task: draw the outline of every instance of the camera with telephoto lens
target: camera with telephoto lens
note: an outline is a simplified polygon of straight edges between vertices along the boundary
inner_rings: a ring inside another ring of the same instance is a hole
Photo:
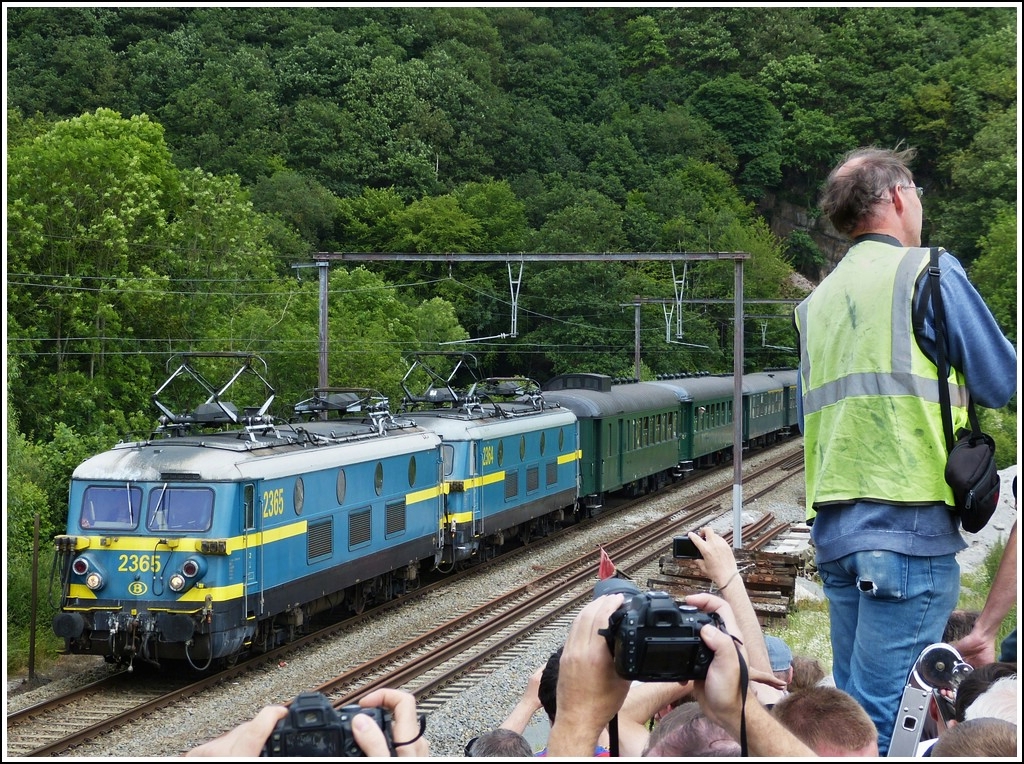
[[[693,606],[675,602],[667,592],[655,591],[628,596],[622,605],[610,616],[608,628],[600,632],[606,639],[612,653],[616,672],[622,678],[641,681],[684,681],[705,679],[714,653],[700,638],[700,629],[710,623],[725,632],[725,627],[717,613],[705,613]]]
[[[306,692],[298,695],[290,706],[288,715],[279,721],[267,741],[261,755],[271,757],[360,757],[365,756],[353,737],[351,723],[353,717],[358,714],[369,715],[382,730],[387,741],[389,749],[394,753],[391,729],[391,714],[382,708],[348,705],[335,709],[323,694],[316,692]]]

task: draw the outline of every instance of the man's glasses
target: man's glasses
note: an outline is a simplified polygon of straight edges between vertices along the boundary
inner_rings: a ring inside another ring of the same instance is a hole
[[[465,748],[465,753],[466,757],[472,757],[471,750],[473,746],[477,741],[479,736],[475,736],[466,743]]]
[[[909,185],[900,185],[896,188],[912,189],[915,191],[919,199],[923,197],[924,191],[924,187],[911,184]]]

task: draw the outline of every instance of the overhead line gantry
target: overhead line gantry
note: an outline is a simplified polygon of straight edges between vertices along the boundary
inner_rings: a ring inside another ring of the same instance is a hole
[[[331,262],[399,262],[412,261],[457,263],[462,262],[504,262],[508,265],[513,301],[513,315],[517,304],[523,266],[525,262],[629,262],[668,261],[673,263],[673,277],[677,287],[677,298],[681,299],[680,280],[676,278],[674,263],[690,261],[734,261],[734,344],[733,364],[734,386],[733,404],[734,418],[734,478],[733,495],[734,523],[733,536],[737,544],[741,544],[742,536],[741,517],[742,511],[742,415],[743,331],[743,263],[751,254],[740,252],[669,252],[525,253],[406,253],[384,252],[321,252],[312,254],[313,265],[318,268],[320,280],[320,350],[319,377],[321,387],[328,387],[327,322],[328,269]],[[519,277],[513,277],[512,269],[515,263],[519,263]]]

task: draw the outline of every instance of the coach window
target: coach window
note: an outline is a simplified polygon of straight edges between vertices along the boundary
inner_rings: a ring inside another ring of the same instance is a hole
[[[497,452],[498,465],[503,467],[503,440],[499,440]]]
[[[545,437],[546,433],[542,431],[540,435],[540,454],[542,457],[545,453],[546,439]]]
[[[344,503],[347,486],[347,481],[345,471],[344,469],[339,469],[336,484],[336,490],[337,500],[340,505]]]
[[[564,429],[560,429],[558,437],[558,447],[560,454],[564,448],[564,436],[565,432]]]
[[[416,458],[415,456],[411,456],[409,461],[408,474],[408,483],[410,488],[415,485],[416,475],[417,471]]]
[[[293,490],[293,504],[295,515],[301,515],[304,507],[304,483],[302,477],[297,477]]]
[[[383,490],[384,477],[383,464],[378,462],[375,469],[374,480],[374,488],[377,495],[380,496]]]
[[[525,435],[521,435],[519,450],[520,461],[524,461],[526,454],[526,440]]]

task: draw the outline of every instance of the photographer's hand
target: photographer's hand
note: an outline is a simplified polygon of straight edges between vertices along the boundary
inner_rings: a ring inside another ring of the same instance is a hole
[[[737,569],[734,550],[724,538],[716,534],[712,528],[704,527],[700,533],[690,532],[687,535],[694,543],[701,555],[696,561],[700,569],[714,584],[719,591],[723,591],[728,588],[736,585]]]
[[[359,699],[359,705],[364,708],[377,707],[383,708],[392,714],[391,728],[392,740],[395,745],[395,757],[429,757],[429,743],[423,735],[417,710],[415,696],[403,690],[380,688]],[[364,714],[355,714],[352,719],[352,732],[356,743],[367,757],[388,757],[392,755],[383,732],[373,720]]]
[[[743,697],[740,679],[740,652],[732,637],[710,624],[702,627],[700,634],[702,640],[714,653],[705,681],[694,682],[696,696],[705,714],[742,743],[741,734],[745,720],[746,741],[750,756],[767,757],[783,757],[790,760],[794,757],[816,756],[814,752],[778,722],[754,696]]]
[[[226,733],[188,751],[185,756],[201,756],[225,758],[236,757],[259,757],[263,747],[278,722],[288,716],[288,707],[281,705],[266,706],[251,720],[243,723]]]
[[[582,609],[572,624],[560,659],[557,689],[557,712],[548,739],[547,756],[592,757],[601,732],[619,709],[629,690],[631,683],[616,673],[607,641],[598,631],[608,626],[609,618],[625,600],[621,593],[597,597]]]
[[[687,596],[685,601],[706,613],[717,612],[728,634],[738,636],[742,655],[747,663],[749,680],[755,683],[755,692],[760,691],[758,685],[768,685],[767,691],[771,693],[770,698],[771,703],[780,695],[776,690],[785,688],[786,683],[774,675],[770,668],[762,633],[759,626],[750,634],[739,624],[746,622],[738,618],[728,601],[711,594],[701,593]],[[763,650],[766,668],[756,666],[757,661],[750,657],[751,651],[747,649],[751,643]],[[753,611],[745,592],[743,596],[753,616]],[[757,624],[755,615],[753,621]],[[764,702],[764,698],[758,698]]]

